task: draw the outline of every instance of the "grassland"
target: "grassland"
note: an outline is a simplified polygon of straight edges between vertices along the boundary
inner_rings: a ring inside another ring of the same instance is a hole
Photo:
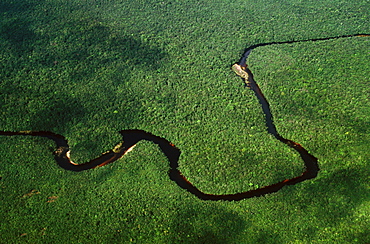
[[[78,163],[85,162],[112,148],[121,139],[118,131],[125,129],[142,129],[169,140],[181,149],[180,168],[186,177],[203,191],[215,194],[234,193],[273,183],[300,174],[303,166],[298,155],[267,133],[263,113],[257,100],[230,68],[240,57],[246,47],[257,43],[318,38],[370,32],[370,5],[368,1],[256,1],[134,1],[130,3],[119,1],[82,1],[70,3],[63,1],[15,1],[5,0],[0,3],[0,83],[1,130],[46,130],[61,134],[68,138],[72,151],[72,159]],[[370,210],[369,203],[370,92],[369,37],[269,46],[255,49],[250,56],[249,66],[270,103],[276,126],[282,136],[300,143],[319,160],[321,171],[316,179],[285,188],[277,193],[236,202],[216,202],[202,201],[179,187],[168,178],[168,162],[157,146],[147,142],[140,142],[132,152],[112,165],[84,172],[69,172],[58,167],[52,156],[53,142],[44,138],[1,137],[0,158],[0,220],[1,242],[8,243],[369,243]]]

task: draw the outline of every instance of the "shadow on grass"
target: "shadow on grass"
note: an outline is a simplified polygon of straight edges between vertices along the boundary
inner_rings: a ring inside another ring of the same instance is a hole
[[[99,67],[105,67],[110,64],[120,63],[125,64],[128,68],[139,65],[144,69],[151,70],[157,70],[161,65],[161,60],[167,56],[166,52],[161,48],[152,43],[144,42],[132,36],[131,33],[109,27],[103,21],[91,16],[85,16],[86,13],[67,14],[60,10],[49,9],[44,15],[37,13],[38,17],[35,18],[32,11],[37,5],[22,2],[22,4],[6,3],[0,3],[0,13],[7,17],[0,20],[0,40],[3,39],[5,52],[12,53],[14,58],[11,63],[18,63],[11,68],[19,70],[21,69],[32,70],[40,68],[52,68],[56,70],[60,69],[64,71],[69,70],[70,75],[76,77],[88,77],[92,75]],[[35,11],[44,11],[37,8]]]
[[[50,29],[50,44],[53,48],[49,48],[49,53],[45,54],[44,61],[46,65],[53,66],[56,60],[59,62],[68,61],[73,63],[80,62],[90,62],[94,64],[98,67],[109,65],[118,61],[132,67],[138,65],[147,70],[157,70],[160,66],[160,61],[167,56],[164,50],[152,44],[145,43],[127,34],[116,32],[97,19],[91,18],[85,18],[76,20],[70,20],[60,23],[61,32],[56,32]],[[89,71],[81,75],[90,75]]]
[[[86,114],[86,110],[79,100],[71,97],[66,94],[61,94],[52,96],[49,100],[43,102],[43,106],[33,114],[30,118],[32,124],[30,130],[64,131],[68,131],[68,127],[70,126],[72,121],[82,121]]]
[[[27,18],[28,8],[22,5],[18,6],[14,4],[1,3],[0,6],[3,12],[8,11],[12,18],[0,20],[0,39],[6,40],[5,51],[10,58],[7,63],[2,65],[2,74],[7,78],[2,81],[4,85],[1,89],[1,93],[13,98],[8,100],[9,105],[14,101],[14,105],[25,108],[30,105],[25,101],[19,102],[19,100],[38,101],[44,104],[28,109],[38,110],[30,120],[33,120],[38,129],[47,130],[51,129],[53,124],[58,127],[64,127],[71,117],[83,118],[86,114],[81,101],[85,99],[91,104],[100,99],[112,98],[115,91],[110,87],[101,85],[101,92],[95,88],[100,86],[98,84],[93,88],[87,87],[92,79],[100,81],[97,77],[98,70],[103,69],[106,77],[116,85],[123,84],[129,80],[131,71],[136,65],[145,70],[157,70],[161,65],[161,60],[166,57],[166,53],[160,48],[151,44],[145,43],[130,36],[120,35],[113,31],[102,22],[93,18],[69,19],[62,16],[45,16],[44,20]],[[75,85],[79,89],[92,90],[100,96],[95,96],[93,102],[89,102],[93,98],[73,98],[62,89],[64,85],[70,87]],[[50,21],[58,21],[58,30],[53,24],[42,26],[40,22],[46,22],[51,17]],[[33,31],[32,25],[39,26],[42,30],[37,33]],[[127,95],[131,101],[135,100],[135,94]],[[16,95],[22,99],[15,99]]]
[[[33,9],[34,3],[30,3],[27,1],[18,1],[6,0],[2,0],[0,3],[0,13],[5,13],[7,12],[14,13],[18,14],[24,12],[24,11],[28,11]],[[45,1],[43,1],[38,1],[38,3],[41,3]]]
[[[15,48],[11,50],[19,54],[24,51],[29,50],[24,48],[28,46],[28,41],[34,41],[36,37],[35,33],[32,31],[30,29],[31,22],[24,17],[24,13],[32,10],[34,5],[25,1],[9,1],[5,0],[5,1],[0,2],[0,14],[4,14],[7,18],[3,18],[0,22],[0,37],[8,40]],[[43,1],[38,1],[39,4]]]
[[[317,179],[308,187],[298,194],[303,197],[295,199],[300,203],[298,205],[305,211],[309,211],[311,215],[319,217],[325,222],[327,226],[337,226],[344,219],[353,214],[357,207],[370,199],[370,190],[366,188],[367,183],[366,181],[368,173],[368,168],[356,165],[350,168],[338,170],[328,173],[323,173],[324,175]]]
[[[121,127],[130,127],[138,120],[142,110],[139,100],[141,95],[140,90],[129,89],[132,70],[154,71],[162,65],[162,61],[167,55],[164,50],[152,43],[140,41],[124,31],[113,29],[95,17],[88,16],[79,12],[74,15],[58,10],[49,9],[46,15],[37,14],[37,19],[32,15],[37,7],[27,4],[0,3],[0,12],[9,17],[0,20],[0,40],[4,40],[2,51],[8,59],[1,65],[0,78],[4,77],[0,92],[7,102],[3,108],[3,124],[12,124],[14,129],[51,131],[63,134],[70,131],[72,126],[78,124],[87,124],[97,118],[104,120],[99,126],[110,126],[108,121],[112,121],[112,128]],[[82,148],[88,148],[92,151],[98,147],[97,142],[90,137],[88,142],[80,144]],[[94,136],[101,136],[95,129],[81,126],[92,131],[77,131],[73,133],[88,133]],[[107,114],[106,108],[113,110]],[[121,93],[116,92],[118,86]],[[95,114],[104,114],[99,117]],[[118,113],[113,113],[114,108]],[[123,91],[127,88],[127,94]],[[101,153],[99,148],[97,154]],[[119,126],[116,125],[119,120]]]
[[[210,243],[214,244],[229,243],[237,243],[240,234],[244,231],[247,226],[247,224],[245,220],[235,212],[225,210],[214,205],[204,206],[204,204],[197,205],[188,205],[186,210],[179,212],[172,224],[174,231],[177,235],[173,237],[173,243]]]
[[[13,55],[22,56],[26,52],[32,51],[32,45],[37,36],[34,32],[30,30],[30,22],[25,19],[21,18],[16,18],[18,19],[3,20],[0,27],[0,36],[9,42],[11,46],[11,51],[15,54]]]
[[[22,58],[27,58],[28,54],[32,52],[33,46],[38,36],[35,32],[31,30],[32,20],[27,19],[27,15],[34,9],[35,3],[29,3],[26,1],[10,1],[6,0],[0,2],[0,50],[0,54],[5,55],[0,65],[0,76],[11,77],[17,71],[22,69]],[[37,3],[43,2],[41,1]]]

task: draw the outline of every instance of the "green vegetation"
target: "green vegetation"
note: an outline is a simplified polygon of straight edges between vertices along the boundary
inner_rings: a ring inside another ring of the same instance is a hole
[[[263,113],[257,100],[230,68],[240,57],[246,47],[257,43],[318,38],[370,32],[370,4],[367,0],[283,1],[173,1],[103,1],[67,3],[59,0],[29,1],[3,0],[0,4],[0,86],[0,130],[47,130],[64,135],[72,146],[71,158],[78,163],[86,162],[117,144],[121,140],[118,130],[141,129],[168,139],[181,149],[180,168],[186,177],[203,191],[215,194],[233,193],[255,188],[299,175],[304,165],[296,153],[267,134]],[[248,64],[270,104],[277,129],[282,136],[300,143],[319,159],[321,169],[318,178],[285,188],[277,193],[236,202],[218,202],[202,201],[179,187],[168,176],[168,162],[157,146],[148,142],[140,142],[128,155],[111,165],[84,172],[69,172],[58,167],[52,156],[53,142],[44,138],[0,137],[0,220],[1,242],[8,243],[333,243],[370,243],[369,164],[370,153],[369,36],[343,39],[260,47],[252,52]]]

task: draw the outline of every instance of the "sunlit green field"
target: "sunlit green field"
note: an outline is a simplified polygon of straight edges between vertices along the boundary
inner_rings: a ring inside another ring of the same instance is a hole
[[[65,136],[70,143],[72,161],[82,164],[110,149],[122,139],[118,131],[128,129],[144,130],[171,141],[181,150],[180,169],[187,178],[202,191],[213,194],[230,194],[254,189],[300,175],[304,170],[303,162],[297,153],[267,133],[264,114],[255,95],[230,68],[249,46],[260,43],[313,39],[370,32],[370,4],[368,0],[278,1],[210,1],[59,1],[1,0],[0,5],[0,131],[34,130],[51,131]],[[354,37],[333,40],[264,46],[253,50],[248,60],[248,65],[270,104],[276,127],[282,136],[302,144],[308,151],[319,159],[320,171],[317,178],[284,188],[276,193],[235,202],[201,200],[177,185],[168,177],[169,163],[156,144],[140,141],[132,152],[112,164],[83,172],[66,171],[57,165],[52,154],[55,147],[53,141],[43,138],[15,136],[0,136],[0,243],[271,243],[370,243],[370,190],[369,186],[370,130],[370,37]]]

